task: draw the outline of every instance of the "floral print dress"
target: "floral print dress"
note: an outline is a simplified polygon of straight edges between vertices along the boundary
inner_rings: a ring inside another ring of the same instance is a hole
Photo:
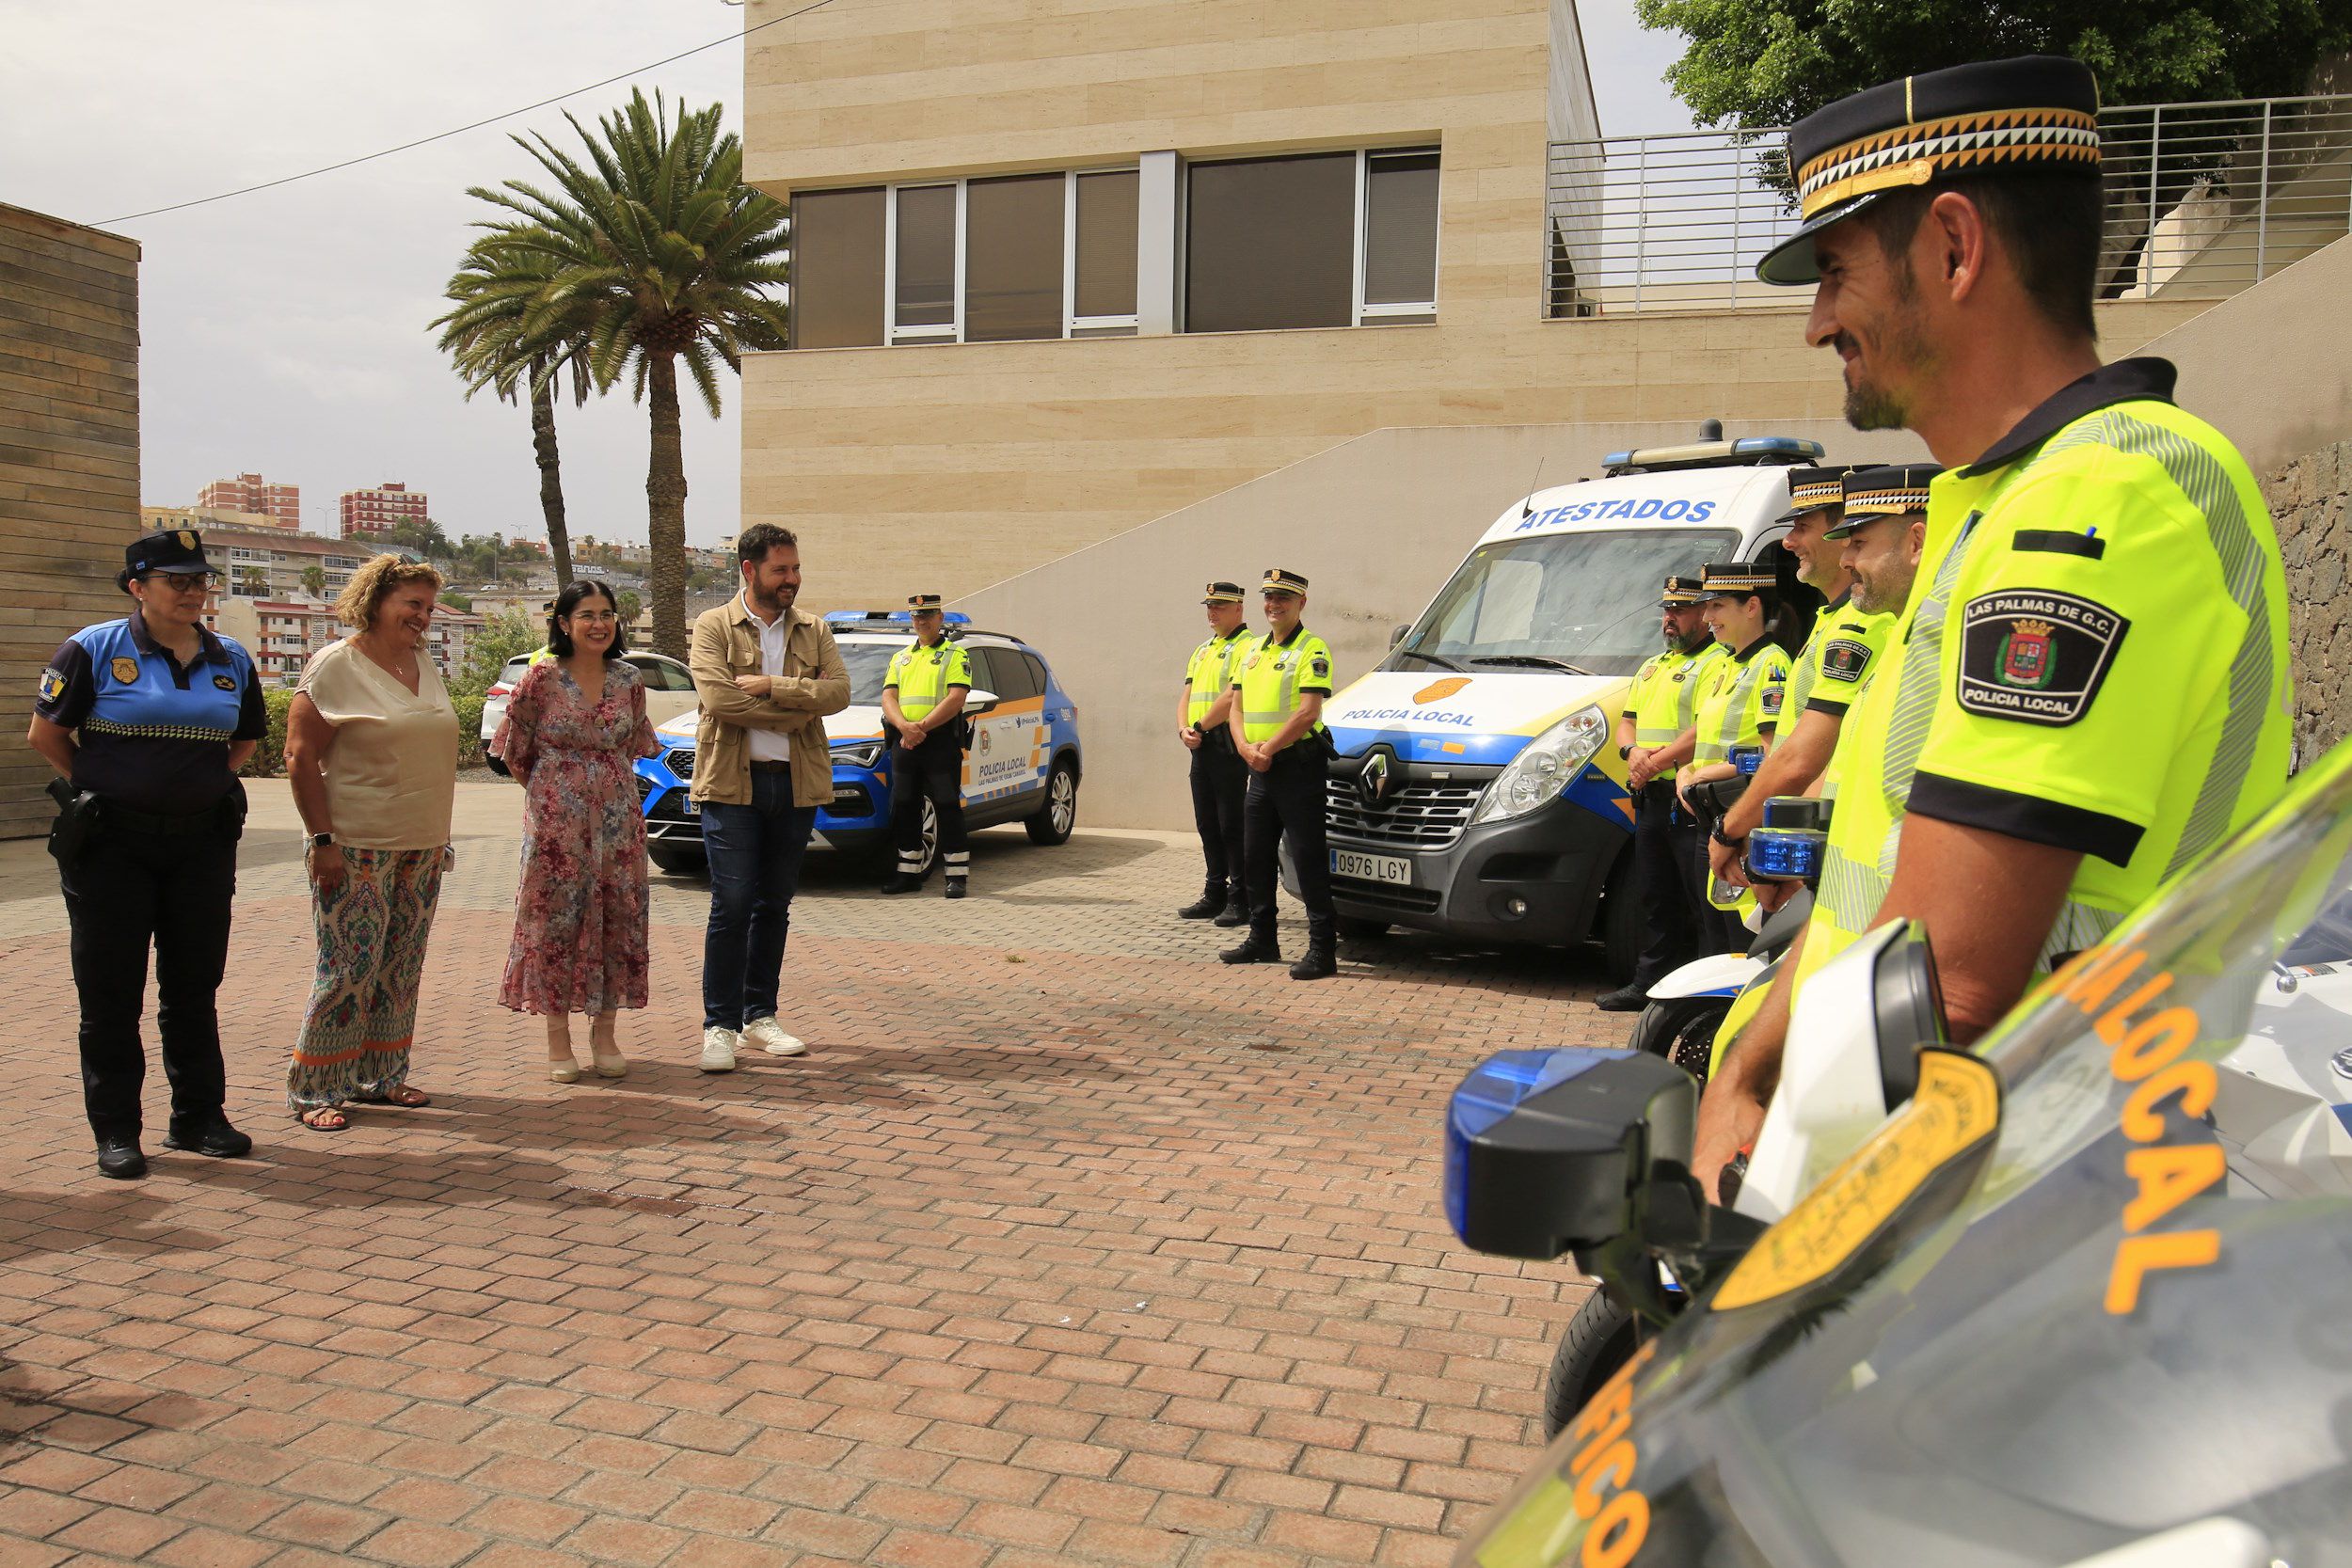
[[[648,988],[647,875],[642,814],[632,773],[633,760],[659,752],[638,672],[625,660],[607,660],[603,694],[594,705],[557,659],[532,666],[511,699],[491,748],[526,786],[526,805],[516,927],[499,999],[508,1009],[535,1014],[602,1013],[646,1006]]]

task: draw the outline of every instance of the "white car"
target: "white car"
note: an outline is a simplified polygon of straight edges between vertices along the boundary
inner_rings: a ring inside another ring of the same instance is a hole
[[[652,652],[631,651],[620,656],[638,670],[644,686],[648,719],[657,727],[696,709],[697,701],[690,670],[682,662]],[[488,746],[503,719],[509,699],[530,667],[534,654],[523,654],[509,660],[485,696],[479,733],[487,766],[502,776],[508,772],[502,762],[488,752]]]

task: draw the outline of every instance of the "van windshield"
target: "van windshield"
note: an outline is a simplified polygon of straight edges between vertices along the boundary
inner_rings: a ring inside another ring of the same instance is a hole
[[[1664,577],[1695,572],[1707,562],[1732,559],[1738,536],[1728,530],[1653,529],[1553,533],[1482,545],[1467,559],[1422,618],[1383,662],[1382,669],[1562,667],[1595,675],[1632,674],[1660,646],[1658,600]]]

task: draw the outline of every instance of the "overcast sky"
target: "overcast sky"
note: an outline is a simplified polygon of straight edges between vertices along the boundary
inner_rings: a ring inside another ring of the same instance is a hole
[[[305,528],[333,533],[340,492],[396,480],[430,493],[434,515],[450,533],[543,534],[526,412],[485,396],[467,404],[427,328],[481,208],[464,189],[534,171],[506,134],[530,129],[567,141],[564,108],[587,120],[627,98],[628,83],[368,165],[226,201],[128,222],[109,220],[357,156],[554,95],[738,31],[742,13],[715,0],[406,0],[328,6],[314,0],[0,0],[0,201],[119,230],[141,242],[143,499],[190,505],[206,482],[247,470],[301,485]],[[559,408],[568,517],[575,535],[643,540],[646,417],[621,388],[583,409]],[[1605,133],[1686,130],[1689,117],[1658,82],[1680,40],[1639,29],[1629,0],[1583,0],[1581,10]],[[725,417],[712,422],[690,401],[685,426],[689,541],[706,544],[737,529],[739,470],[734,383]],[[726,103],[728,128],[740,131],[741,42],[736,40],[633,79],[692,103]]]

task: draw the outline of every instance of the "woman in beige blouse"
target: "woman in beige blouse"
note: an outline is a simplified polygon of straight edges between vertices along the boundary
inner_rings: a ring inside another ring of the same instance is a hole
[[[289,712],[286,754],[294,800],[310,836],[308,856],[319,951],[315,988],[288,1073],[289,1106],[307,1126],[330,1132],[348,1127],[345,1103],[424,1106],[430,1098],[406,1084],[419,984],[449,847],[458,747],[457,717],[424,644],[441,578],[432,567],[385,554],[360,567],[337,601],[338,614],[355,632],[311,657]]]

